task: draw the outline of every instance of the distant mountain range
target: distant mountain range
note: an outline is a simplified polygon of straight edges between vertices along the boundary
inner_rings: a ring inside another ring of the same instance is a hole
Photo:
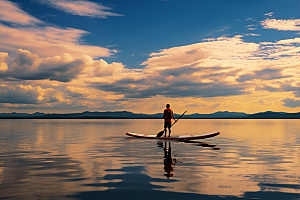
[[[37,112],[32,114],[24,113],[0,113],[0,119],[162,119],[162,113],[152,114],[138,114],[126,111],[106,112],[92,112],[86,111],[81,113],[56,114],[49,114],[41,113]],[[270,111],[257,113],[253,114],[248,114],[241,112],[236,112],[220,111],[210,114],[201,114],[197,113],[193,114],[187,114],[182,117],[184,119],[300,119],[300,113],[296,113],[274,112]],[[177,119],[181,114],[174,114]]]

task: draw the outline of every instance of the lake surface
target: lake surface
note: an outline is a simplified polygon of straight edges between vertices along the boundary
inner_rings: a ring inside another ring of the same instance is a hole
[[[172,135],[191,135],[202,134],[220,131],[220,135],[213,138],[205,139],[190,143],[171,141],[151,140],[127,137],[124,133],[129,132],[149,134],[155,134],[162,130],[163,121],[154,119],[148,120],[141,119],[135,120],[114,120],[106,119],[76,120],[72,119],[62,120],[0,120],[0,199],[34,200],[39,199],[77,199],[81,200],[94,199],[242,199],[300,199],[300,120],[263,120],[201,119],[197,120],[187,119],[181,119],[172,129]]]

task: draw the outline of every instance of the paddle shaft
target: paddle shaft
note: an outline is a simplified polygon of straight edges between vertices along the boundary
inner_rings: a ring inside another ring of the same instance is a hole
[[[171,126],[172,127],[184,114],[188,111],[186,111],[176,120],[175,121]]]

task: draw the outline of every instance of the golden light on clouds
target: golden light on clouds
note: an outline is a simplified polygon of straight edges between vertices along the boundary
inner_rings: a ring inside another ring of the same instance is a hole
[[[274,44],[268,43],[268,47],[264,44],[248,43],[244,41],[240,35],[232,38],[219,38],[190,45],[161,50],[160,52],[151,54],[148,60],[143,63],[145,69],[127,69],[123,63],[107,63],[104,59],[94,60],[89,54],[76,57],[66,53],[61,56],[43,58],[26,50],[18,50],[15,58],[7,58],[8,53],[2,53],[1,66],[6,69],[3,73],[4,77],[17,80],[43,80],[43,90],[52,90],[58,92],[61,97],[54,97],[56,101],[41,97],[37,98],[37,102],[45,101],[56,106],[61,102],[75,103],[84,102],[84,106],[91,105],[101,108],[104,102],[110,103],[112,107],[118,105],[126,109],[134,110],[148,101],[155,101],[154,98],[159,96],[161,103],[168,99],[176,105],[177,99],[184,99],[186,106],[191,106],[195,112],[212,112],[218,110],[245,111],[253,113],[262,109],[279,111],[280,110],[290,110],[282,105],[281,100],[287,97],[293,98],[293,92],[296,94],[299,77],[297,64],[300,56],[296,55],[289,57],[280,57],[280,53],[288,51],[276,46],[280,41]],[[7,59],[14,60],[9,69],[5,68]],[[156,105],[148,103],[152,110]],[[248,109],[249,104],[257,109]],[[292,44],[284,40],[281,44]],[[26,70],[21,73],[21,68]],[[97,103],[97,99],[103,101]],[[290,42],[299,41],[295,39]],[[214,102],[212,106],[208,105]],[[52,84],[53,80],[56,84]]]

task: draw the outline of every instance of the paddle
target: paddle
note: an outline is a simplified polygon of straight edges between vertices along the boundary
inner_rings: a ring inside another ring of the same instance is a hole
[[[157,134],[156,138],[157,137],[161,137],[163,135],[164,131],[165,130],[161,131]],[[175,121],[171,126],[172,127],[184,114],[188,111],[186,111],[176,120]]]

